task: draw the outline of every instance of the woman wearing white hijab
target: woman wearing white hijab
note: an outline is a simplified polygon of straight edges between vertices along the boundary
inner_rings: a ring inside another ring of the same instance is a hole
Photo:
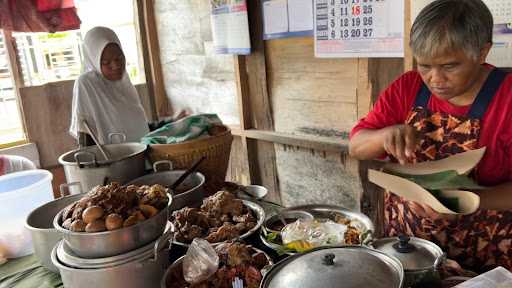
[[[119,39],[111,29],[104,27],[96,27],[87,32],[84,40],[83,49],[85,61],[85,71],[75,82],[73,93],[72,116],[70,133],[79,140],[79,144],[84,145],[88,134],[82,121],[85,120],[97,136],[100,143],[107,144],[109,133],[125,133],[127,142],[139,142],[141,137],[149,132],[148,122],[136,90],[132,84],[125,70],[126,63]]]

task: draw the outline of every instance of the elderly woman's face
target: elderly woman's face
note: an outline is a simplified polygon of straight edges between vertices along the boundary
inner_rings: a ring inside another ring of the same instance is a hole
[[[474,59],[466,55],[462,50],[452,52],[447,52],[435,57],[426,59],[421,57],[416,57],[419,72],[423,81],[427,85],[431,92],[440,98],[445,100],[449,100],[459,96],[462,96],[472,92],[476,85],[480,84],[478,81],[481,71],[481,64],[485,62],[486,53],[478,59]]]
[[[122,79],[125,68],[125,59],[124,55],[122,51],[118,45],[113,43],[109,43],[105,48],[102,53],[101,60],[101,71],[104,77],[112,81],[116,81]]]

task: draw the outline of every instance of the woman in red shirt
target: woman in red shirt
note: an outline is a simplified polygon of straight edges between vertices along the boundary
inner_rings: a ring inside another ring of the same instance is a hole
[[[407,72],[391,84],[380,96],[372,111],[353,128],[350,141],[350,155],[358,159],[374,159],[386,154],[403,163],[442,159],[450,155],[486,146],[486,152],[475,172],[476,181],[489,188],[478,192],[481,198],[481,209],[472,214],[451,219],[435,212],[429,206],[409,201],[390,193],[385,194],[385,233],[389,235],[408,234],[434,241],[452,258],[471,270],[481,272],[500,265],[512,270],[512,125],[512,76],[484,62],[492,45],[493,18],[490,11],[481,0],[436,0],[421,11],[412,27],[410,44],[418,66],[417,71]]]

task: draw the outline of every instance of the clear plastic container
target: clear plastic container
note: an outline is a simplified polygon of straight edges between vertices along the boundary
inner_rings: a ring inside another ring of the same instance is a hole
[[[4,175],[0,177],[0,258],[15,258],[24,256],[33,253],[33,250],[30,233],[24,226],[26,218],[32,210],[54,199],[51,182],[53,177],[49,171],[43,170],[29,170]]]

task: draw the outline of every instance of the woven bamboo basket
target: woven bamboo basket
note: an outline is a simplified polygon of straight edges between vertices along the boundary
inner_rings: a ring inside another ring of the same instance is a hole
[[[233,137],[229,129],[225,131],[220,133],[206,138],[198,139],[176,144],[155,144],[149,145],[149,157],[152,163],[162,160],[167,160],[171,161],[173,165],[173,169],[187,169],[191,167],[195,161],[203,156],[207,157],[200,165],[198,170],[206,177],[205,189],[207,194],[212,195],[221,189],[225,180],[229,161]]]

